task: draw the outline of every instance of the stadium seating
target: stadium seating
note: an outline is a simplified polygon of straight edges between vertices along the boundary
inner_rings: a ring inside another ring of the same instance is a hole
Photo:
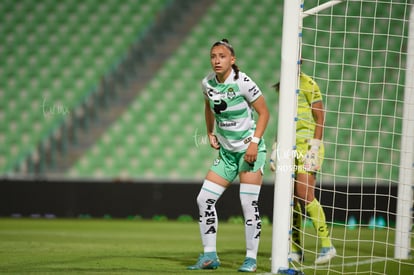
[[[282,17],[274,16],[275,13],[282,14],[282,5],[276,5],[271,1],[262,1],[260,5],[252,6],[250,0],[239,1],[237,5],[228,0],[218,0],[206,13],[200,22],[177,51],[166,63],[128,110],[111,129],[68,173],[72,176],[90,176],[119,177],[145,179],[170,179],[175,180],[202,179],[216,154],[209,146],[205,136],[205,127],[203,113],[203,100],[200,89],[200,81],[210,70],[208,55],[211,44],[224,37],[228,38],[235,48],[238,58],[237,63],[242,70],[250,74],[261,88],[267,98],[272,117],[265,137],[268,147],[271,147],[277,128],[277,96],[270,86],[279,80],[281,28]],[[354,102],[353,97],[355,83],[343,81],[339,79],[353,79],[354,75],[347,70],[343,71],[343,66],[330,64],[328,72],[328,59],[335,60],[335,52],[330,50],[330,56],[318,56],[317,77],[321,78],[320,84],[326,96],[327,114],[325,141],[327,149],[324,167],[325,177],[332,181],[334,177],[346,181],[348,176],[358,178],[363,174],[368,177],[381,174],[377,162],[386,157],[386,153],[379,157],[375,148],[370,149],[365,140],[372,137],[364,135],[363,130],[379,126],[375,116],[366,116],[367,101]],[[377,82],[381,86],[384,80],[380,73],[372,74],[374,78],[369,78],[370,71],[359,68],[359,80]],[[361,36],[368,43],[374,43],[380,47],[386,42],[382,36]],[[368,120],[362,125],[354,123],[349,114],[353,112]],[[328,41],[320,34],[321,43],[334,47],[340,45],[342,41]],[[351,53],[343,61],[349,65],[356,64],[356,55]],[[369,65],[372,57],[360,55],[359,65]],[[358,39],[350,39],[345,42],[350,47],[357,45]],[[343,29],[345,22],[340,22],[344,18],[338,17],[335,26]],[[329,77],[331,86],[326,87],[322,77]],[[265,180],[273,181],[272,173],[265,173]],[[361,89],[360,93],[365,93],[364,84],[358,84]],[[372,22],[367,22],[366,28],[372,27]],[[392,125],[384,126],[386,133]],[[228,10],[232,10],[232,16],[228,16]],[[373,140],[377,140],[378,136],[372,136]],[[303,52],[311,57],[312,53]],[[105,150],[105,157],[100,155]],[[339,116],[337,110],[343,112]],[[351,23],[348,28],[354,28]],[[390,172],[384,168],[384,173]],[[351,144],[354,148],[349,150]]]
[[[124,55],[130,44],[138,39],[140,34],[151,24],[157,14],[169,1],[138,1],[95,0],[79,2],[67,0],[59,1],[48,0],[40,1],[20,1],[6,0],[1,3],[0,20],[2,27],[0,59],[0,69],[1,105],[0,112],[1,138],[4,142],[0,143],[0,174],[10,173],[19,162],[36,149],[39,143],[48,136],[67,114],[75,108],[91,91],[101,77],[110,71],[113,65]]]
[[[108,143],[104,145],[106,149],[107,161],[95,161],[94,152],[101,151],[102,143],[98,142],[73,168],[69,173],[72,176],[98,176],[167,179],[178,179],[187,180],[203,178],[216,155],[215,151],[211,149],[206,138],[205,130],[203,98],[200,87],[201,79],[211,70],[208,55],[212,43],[227,36],[234,45],[239,59],[238,63],[242,70],[249,73],[269,96],[269,104],[275,114],[276,96],[271,87],[278,77],[275,73],[279,64],[279,50],[274,47],[274,41],[280,32],[275,26],[280,26],[281,18],[271,18],[273,1],[265,1],[252,12],[252,8],[247,0],[238,5],[232,17],[226,17],[226,9],[222,9],[223,5],[234,6],[230,1],[220,1],[210,9],[173,56],[165,63],[163,67],[126,112],[111,129],[103,139],[107,138]],[[256,34],[259,25],[262,34],[259,39],[249,40],[248,37]],[[269,140],[273,140],[276,127],[270,127],[268,134]],[[90,171],[84,171],[84,162],[94,166]],[[215,21],[214,18],[226,18],[226,25]],[[115,163],[120,164],[118,171],[110,169]],[[242,23],[246,20],[252,23],[248,26]],[[266,69],[258,71],[257,67]]]
[[[238,59],[236,64],[256,81],[266,96],[271,113],[271,119],[265,137],[268,148],[272,145],[277,127],[277,109],[278,97],[271,86],[279,80],[282,15],[282,3],[266,0],[255,6],[248,0],[238,1],[236,6],[232,0],[216,0],[175,53],[167,60],[157,74],[140,93],[125,112],[77,162],[67,173],[68,177],[120,178],[166,180],[197,180],[202,179],[217,153],[209,147],[205,132],[203,98],[200,88],[200,81],[210,71],[209,52],[211,45],[224,37],[228,38],[235,48]],[[0,173],[6,172],[45,137],[63,117],[58,115],[46,115],[56,107],[66,107],[70,110],[79,103],[99,80],[124,53],[128,47],[154,18],[155,14],[165,5],[164,1],[137,1],[95,0],[78,3],[70,1],[9,1],[4,1],[0,14],[6,35],[0,37],[0,43],[4,58],[0,58],[0,86],[5,88],[0,91],[0,141],[4,141],[0,148]],[[304,58],[317,59],[316,69],[318,81],[326,98],[327,116],[325,136],[326,152],[324,171],[327,179],[332,180],[334,174],[342,180],[348,175],[357,177],[364,174],[368,177],[391,171],[378,169],[378,163],[389,154],[385,149],[380,151],[380,155],[373,149],[360,150],[359,145],[366,145],[367,136],[362,134],[362,130],[379,127],[384,131],[371,139],[385,145],[390,144],[389,134],[398,122],[367,115],[366,108],[369,103],[365,100],[354,101],[354,83],[340,80],[353,79],[354,73],[343,69],[343,65],[328,64],[328,60],[335,61],[335,52],[307,52],[304,46]],[[378,89],[383,90],[384,74],[378,73],[370,75],[370,71],[359,67],[358,80],[378,83]],[[366,42],[380,47],[388,42],[386,36],[361,36]],[[321,44],[328,46],[340,46],[343,41],[328,41],[321,32],[319,38]],[[379,91],[360,82],[358,91],[365,94]],[[350,65],[357,63],[356,55],[351,53],[340,61]],[[365,123],[356,125],[347,112],[360,114]],[[343,22],[343,18],[339,17],[333,26],[353,28],[352,22]],[[371,65],[372,57],[361,55],[358,60],[359,65]],[[345,41],[348,47],[357,46],[356,36]],[[274,175],[268,172],[264,175],[267,181],[272,181]],[[305,35],[313,36],[312,30],[306,30]],[[379,112],[373,103],[371,112]],[[377,29],[388,28],[379,24]],[[384,108],[394,108],[384,103]],[[401,45],[387,45],[397,48]],[[355,145],[354,149],[349,149],[351,144]],[[382,97],[392,97],[383,93]]]

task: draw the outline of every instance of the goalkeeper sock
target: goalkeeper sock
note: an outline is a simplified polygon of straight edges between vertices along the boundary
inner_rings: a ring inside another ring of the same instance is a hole
[[[322,207],[316,198],[313,201],[307,205],[306,206],[306,210],[308,214],[312,221],[314,227],[317,233],[318,238],[322,241],[321,242],[322,247],[331,247],[332,245],[329,234],[328,225],[327,227],[324,211]]]
[[[205,180],[200,191],[197,198],[197,202],[199,209],[199,224],[204,253],[209,252],[216,252],[216,240],[218,224],[218,219],[215,207],[217,201],[225,190],[224,187],[207,180]]]
[[[301,206],[299,202],[297,202],[294,206],[293,216],[292,223],[293,223],[292,230],[292,252],[300,252],[301,250],[300,231],[302,224],[302,211]]]
[[[251,258],[256,259],[258,250],[261,231],[261,221],[259,213],[258,200],[261,187],[260,185],[257,185],[241,183],[240,186],[240,199],[244,217],[245,223],[246,254],[246,256]]]

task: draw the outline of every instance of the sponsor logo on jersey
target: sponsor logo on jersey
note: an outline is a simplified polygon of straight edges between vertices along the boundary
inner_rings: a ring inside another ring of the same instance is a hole
[[[207,92],[207,95],[210,97],[215,97],[213,96],[217,95],[221,93],[217,90],[212,88],[209,88]]]
[[[249,143],[252,139],[252,137],[249,137],[247,138],[243,141],[244,143],[245,144]]]
[[[219,125],[221,128],[228,127],[234,127],[238,124],[234,121],[229,121],[225,122],[220,122]]]
[[[259,92],[259,90],[256,85],[252,87],[248,90],[248,92],[253,94],[253,96],[257,95]]]

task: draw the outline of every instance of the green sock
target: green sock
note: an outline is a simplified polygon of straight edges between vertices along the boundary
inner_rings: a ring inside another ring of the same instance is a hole
[[[292,251],[295,252],[299,252],[302,250],[301,245],[300,235],[300,231],[302,223],[302,211],[301,206],[299,202],[297,202],[294,206],[293,216],[292,221]]]
[[[307,205],[306,206],[306,210],[308,214],[312,221],[314,227],[317,233],[318,238],[322,241],[321,242],[322,247],[331,247],[332,245],[329,234],[328,225],[327,227],[324,211],[317,199],[314,199],[312,202]]]

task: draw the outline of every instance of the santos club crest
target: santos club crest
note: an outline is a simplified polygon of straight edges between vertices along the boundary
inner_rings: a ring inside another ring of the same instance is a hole
[[[227,92],[227,98],[230,99],[234,98],[236,95],[236,93],[235,93],[233,88],[230,87]]]

